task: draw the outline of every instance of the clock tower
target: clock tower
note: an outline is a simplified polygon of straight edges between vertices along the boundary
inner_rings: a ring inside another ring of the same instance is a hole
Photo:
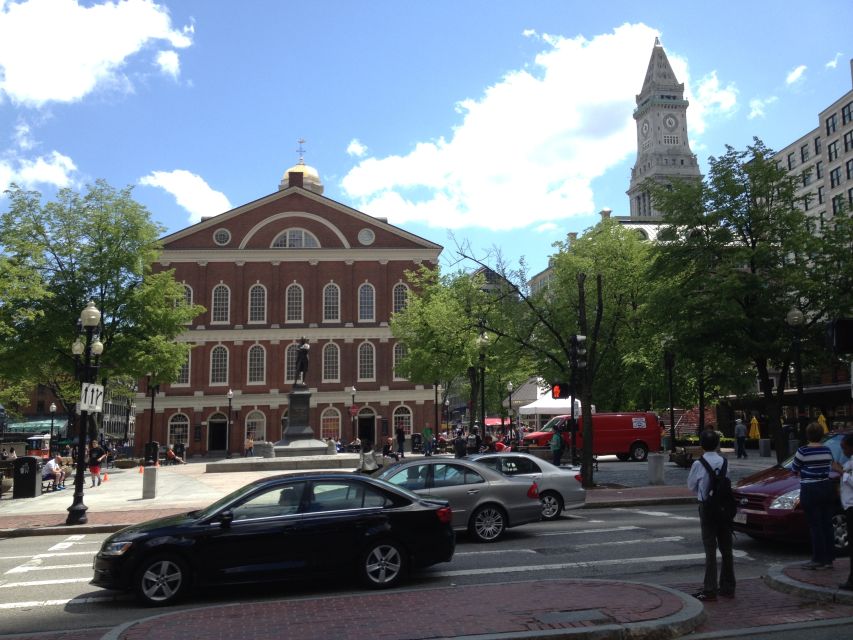
[[[630,203],[630,219],[658,219],[661,215],[654,209],[649,195],[642,187],[647,178],[666,185],[674,179],[701,179],[696,156],[690,150],[687,133],[686,113],[689,102],[684,99],[684,85],[677,81],[662,45],[656,38],[641,92],[636,97],[636,108],[633,115],[637,125],[637,159],[631,173],[631,180],[628,192]]]

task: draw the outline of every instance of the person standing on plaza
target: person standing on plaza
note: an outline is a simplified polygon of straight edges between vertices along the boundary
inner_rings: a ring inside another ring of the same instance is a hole
[[[739,418],[735,420],[734,433],[736,439],[737,459],[747,458],[746,448],[745,445],[747,433],[747,428],[742,419]]]
[[[252,437],[247,436],[244,447],[244,457],[254,457],[254,442]]]
[[[704,601],[715,601],[718,594],[725,597],[734,597],[736,582],[734,572],[732,523],[715,517],[706,506],[712,488],[711,475],[702,460],[706,462],[716,475],[724,474],[727,466],[724,458],[717,451],[719,444],[719,433],[707,428],[700,434],[700,445],[703,451],[701,459],[694,462],[690,470],[687,481],[688,488],[696,494],[699,505],[700,528],[705,557],[705,570],[702,590],[693,595],[698,599]],[[717,570],[717,551],[718,547],[721,555],[721,566],[718,581]]]
[[[853,434],[846,434],[843,438],[841,444],[842,451],[848,459],[843,467],[836,462],[833,463],[833,468],[841,473],[841,486],[840,490],[842,506],[846,517],[847,535],[847,540],[850,541],[853,534]],[[853,552],[850,555],[850,569],[846,582],[839,584],[839,588],[844,590],[853,591]]]
[[[401,427],[396,428],[397,453],[400,458],[404,458],[405,441],[406,437],[405,430]]]
[[[423,451],[425,456],[431,456],[433,449],[433,431],[430,426],[426,426],[423,430],[422,434],[423,440]]]
[[[560,467],[562,454],[565,447],[562,434],[556,426],[550,442],[550,450],[552,454],[552,465]]]
[[[453,444],[454,454],[455,458],[465,458],[467,451],[467,444],[462,429],[459,429],[452,443]]]
[[[835,487],[829,476],[834,459],[831,450],[820,442],[824,434],[823,429],[817,422],[811,422],[806,429],[807,444],[798,448],[793,460],[791,470],[800,477],[800,502],[803,508],[809,528],[812,550],[812,557],[810,561],[802,565],[802,568],[818,570],[831,569],[834,556],[834,541],[832,519],[836,498]]]
[[[107,455],[106,451],[100,446],[97,440],[92,440],[89,449],[89,462],[88,462],[92,480],[92,487],[98,486],[102,483],[101,474],[101,466]]]

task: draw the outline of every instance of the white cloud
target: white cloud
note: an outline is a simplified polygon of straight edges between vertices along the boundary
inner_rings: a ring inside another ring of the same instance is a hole
[[[368,148],[357,139],[354,138],[349,144],[346,150],[347,154],[354,157],[363,157],[367,152]]]
[[[19,158],[13,154],[8,155],[5,159],[0,160],[0,198],[3,192],[13,182],[25,188],[34,188],[40,185],[47,185],[59,188],[67,187],[72,184],[72,177],[77,168],[75,164],[71,158],[56,151],[53,151],[49,154],[32,159]]]
[[[166,50],[158,52],[156,63],[162,72],[175,78],[177,78],[180,73],[180,62],[177,52],[170,50]]]
[[[786,75],[785,83],[788,85],[792,85],[803,79],[805,72],[807,69],[807,65],[799,65],[794,69]]]
[[[79,100],[100,86],[130,87],[130,81],[121,73],[131,57],[152,41],[165,41],[175,48],[186,48],[192,44],[193,28],[173,29],[167,9],[149,0],[130,0],[83,6],[76,0],[31,0],[12,4],[0,0],[0,95],[5,94],[16,103],[39,106],[51,101],[72,102]]]
[[[138,181],[142,185],[162,188],[176,199],[177,204],[188,211],[190,223],[195,223],[200,221],[202,217],[216,215],[232,209],[232,205],[224,194],[211,188],[203,178],[188,171],[178,169],[170,172],[156,171]]]
[[[779,99],[775,96],[771,96],[763,99],[761,98],[754,98],[749,101],[750,112],[747,117],[749,120],[765,116],[765,108],[774,103]]]
[[[838,62],[843,54],[841,52],[837,52],[832,60],[830,60],[825,64],[825,68],[829,69],[833,69],[837,68]]]
[[[15,129],[13,135],[13,139],[17,147],[22,150],[27,151],[31,149],[36,145],[30,135],[31,129],[29,125],[23,122],[20,122],[15,125]]]
[[[568,38],[526,31],[525,37],[539,37],[547,46],[528,67],[508,72],[479,96],[456,104],[459,120],[451,133],[415,144],[408,153],[381,158],[365,157],[341,180],[342,189],[358,208],[398,224],[415,221],[441,228],[481,227],[498,230],[520,228],[595,212],[592,181],[636,154],[636,125],[631,115],[635,107],[634,94],[640,91],[657,31],[643,24],[625,24],[610,33],[587,39],[582,36]],[[708,119],[727,116],[736,110],[737,90],[731,85],[722,85],[714,71],[701,79],[691,94],[687,62],[667,51],[679,81],[685,83],[691,104],[688,121],[692,133],[702,133]]]
[[[558,229],[558,225],[552,222],[546,222],[535,227],[534,231],[541,233],[552,231]]]

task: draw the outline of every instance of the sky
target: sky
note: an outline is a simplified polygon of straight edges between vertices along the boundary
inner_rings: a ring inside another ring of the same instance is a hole
[[[851,89],[853,3],[848,0],[766,0],[668,3],[487,0],[172,0],[162,1],[0,0],[0,192],[13,183],[52,198],[61,187],[79,190],[101,178],[117,188],[134,185],[133,195],[169,233],[275,192],[285,171],[298,161],[301,138],[305,162],[319,171],[327,196],[444,246],[442,265],[455,265],[458,246],[468,244],[479,257],[499,253],[513,266],[523,258],[531,275],[545,268],[554,243],[595,224],[603,207],[627,216],[630,171],[636,159],[636,126],[632,114],[656,36],[660,39],[690,104],[687,113],[689,141],[704,173],[710,156],[723,155],[727,145],[742,149],[756,136],[778,150],[818,126],[818,112]],[[0,193],[0,212],[9,200]]]

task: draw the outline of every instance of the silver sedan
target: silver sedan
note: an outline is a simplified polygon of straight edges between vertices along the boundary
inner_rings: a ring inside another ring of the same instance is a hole
[[[575,477],[576,471],[557,467],[548,462],[529,454],[521,453],[495,453],[470,456],[470,459],[511,477],[522,477],[537,481],[541,505],[541,515],[544,520],[556,520],[565,508],[571,509],[583,506],[585,499],[585,491]]]
[[[399,463],[382,470],[377,477],[394,485],[403,487],[423,496],[447,500],[452,508],[452,526],[458,530],[467,530],[480,542],[492,542],[500,538],[507,528],[539,520],[541,512],[536,482],[530,479],[511,478],[487,467],[462,459],[436,458],[413,460]]]

